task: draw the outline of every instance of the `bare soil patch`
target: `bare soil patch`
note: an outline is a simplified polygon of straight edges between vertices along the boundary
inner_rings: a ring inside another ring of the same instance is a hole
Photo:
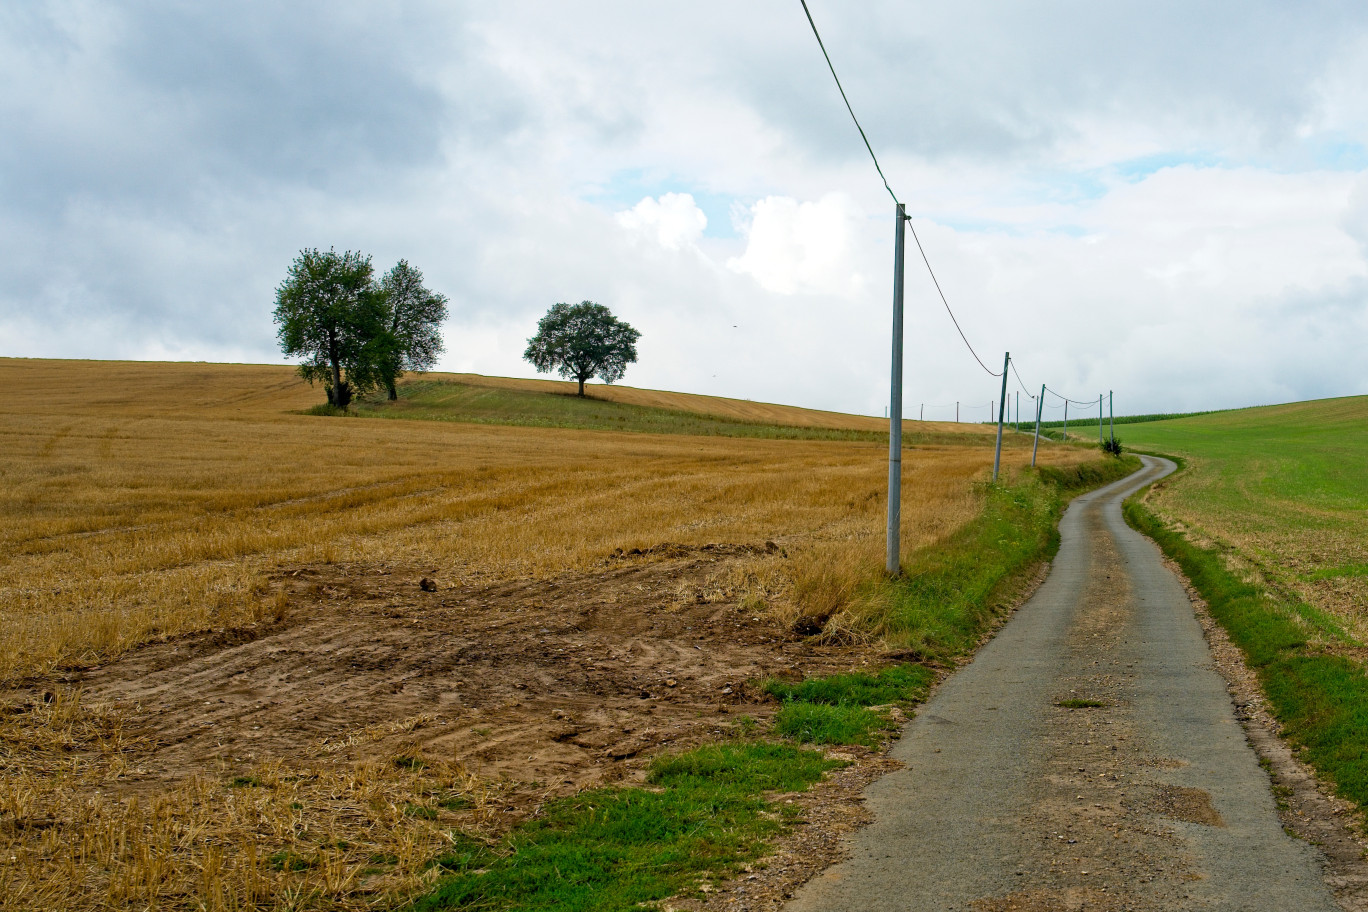
[[[122,789],[158,789],[207,769],[234,776],[264,762],[326,757],[348,764],[405,753],[457,761],[482,777],[545,785],[542,795],[568,792],[632,776],[642,754],[668,746],[681,748],[734,729],[738,713],[763,719],[772,709],[754,683],[765,676],[798,677],[844,670],[873,656],[873,649],[816,645],[795,636],[757,608],[749,613],[718,589],[717,577],[728,561],[765,547],[712,544],[696,547],[674,545],[614,556],[601,571],[482,587],[443,585],[441,569],[368,564],[302,567],[280,573],[273,582],[283,603],[279,617],[260,626],[176,638],[138,648],[117,662],[66,680],[83,688],[86,700],[130,710],[149,747],[119,784]],[[421,720],[409,730],[392,731],[397,720]]]
[[[778,544],[667,545],[611,555],[597,570],[481,587],[448,584],[440,567],[367,563],[301,566],[272,577],[274,614],[252,626],[172,637],[136,648],[108,665],[35,679],[8,693],[0,709],[5,744],[27,775],[63,777],[59,788],[29,791],[31,803],[0,810],[0,836],[14,854],[8,867],[0,863],[0,908],[133,908],[156,896],[164,907],[226,908],[285,890],[293,878],[327,898],[329,908],[362,908],[399,901],[441,873],[426,865],[459,831],[488,842],[534,813],[548,799],[607,784],[638,781],[652,754],[751,733],[776,707],[756,686],[766,676],[796,678],[849,670],[878,660],[874,646],[824,645],[802,637],[730,588],[735,566],[762,554],[783,560]],[[861,787],[886,762],[856,748],[850,759],[867,759],[820,788],[836,802],[812,815],[831,822],[794,869],[815,868],[830,854]],[[56,877],[77,858],[109,858],[108,882]],[[119,846],[147,837],[147,862]],[[91,833],[124,833],[105,846],[87,846]]]

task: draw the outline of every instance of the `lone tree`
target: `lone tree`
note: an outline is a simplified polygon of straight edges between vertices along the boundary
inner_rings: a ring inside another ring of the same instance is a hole
[[[325,252],[314,249],[303,250],[290,267],[286,280],[277,289],[274,317],[281,346],[287,356],[303,356],[298,372],[309,382],[321,381],[325,384],[329,403],[345,410],[354,397],[374,387],[380,378],[375,359],[387,324],[383,297],[373,282],[370,258],[352,250],[339,254],[332,248]]]
[[[637,356],[635,345],[641,334],[629,325],[613,316],[607,307],[587,300],[577,304],[556,303],[539,322],[537,334],[530,339],[524,357],[543,374],[554,369],[564,378],[577,380],[579,385],[578,396],[585,397],[584,383],[594,375],[611,384],[622,377],[628,364],[636,362]]]
[[[396,380],[405,371],[428,371],[435,365],[437,357],[444,348],[439,328],[448,316],[447,298],[424,287],[422,272],[403,259],[381,278],[379,286],[386,312],[386,339],[379,340],[378,367],[381,382],[385,385],[390,400],[397,400]]]
[[[376,282],[369,257],[357,252],[303,250],[293,263],[285,280],[277,290],[274,316],[282,349],[287,356],[303,356],[298,372],[305,380],[324,382],[330,404],[345,410],[354,398],[383,385],[391,400],[397,399],[396,379],[406,370],[422,371],[430,369],[443,349],[439,326],[447,316],[447,298],[424,287],[422,273],[403,260]]]

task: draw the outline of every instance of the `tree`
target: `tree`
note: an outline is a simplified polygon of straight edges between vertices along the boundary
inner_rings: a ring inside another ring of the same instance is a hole
[[[386,312],[386,331],[389,338],[378,343],[377,360],[381,381],[387,389],[389,400],[397,400],[396,380],[405,371],[428,371],[435,365],[437,357],[444,349],[439,327],[448,316],[447,298],[424,287],[422,271],[401,260],[383,276],[379,286]]]
[[[307,248],[293,261],[285,280],[277,289],[274,317],[281,346],[286,356],[303,356],[298,372],[308,382],[323,381],[331,404],[345,410],[352,399],[378,384],[384,378],[375,361],[386,330],[386,311],[382,294],[374,283],[370,258],[352,250],[339,255],[332,248],[326,252]]]
[[[584,397],[584,383],[595,375],[606,383],[613,383],[624,375],[627,365],[638,360],[635,344],[641,335],[638,331],[613,316],[607,307],[587,300],[575,305],[556,303],[539,322],[537,334],[530,339],[524,358],[533,364],[539,372],[545,373],[555,369],[563,377],[577,380],[579,385],[578,396]]]

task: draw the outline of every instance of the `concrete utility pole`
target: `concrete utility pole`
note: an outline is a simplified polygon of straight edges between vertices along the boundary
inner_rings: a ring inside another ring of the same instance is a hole
[[[1032,459],[1031,464],[1033,468],[1036,463],[1036,455],[1039,441],[1041,420],[1043,409],[1043,400],[1045,389],[1044,383],[1042,385],[1040,395],[1037,403],[1035,432],[1033,444]]]
[[[1114,429],[1114,413],[1113,392],[1109,390],[1108,398],[1109,435],[1112,440],[1115,440]]]
[[[1020,430],[1020,414],[1019,410],[1020,402],[1020,391],[1017,391],[1015,395],[1015,409],[1014,413],[1015,419],[1014,424],[1014,428],[1018,433]]]
[[[959,423],[960,417],[959,408],[960,404],[958,400],[956,403],[956,423]]]
[[[1006,396],[1007,374],[1010,362],[1010,352],[1006,352],[1004,359],[1004,367],[1002,375],[1002,397],[999,403],[997,432],[993,474],[993,482],[997,481],[999,475],[1003,425],[1006,403]]]
[[[1067,414],[1069,401],[1066,397],[1064,403],[1064,416],[1063,439],[1067,442],[1068,432],[1067,434],[1068,426],[1068,418]]]
[[[893,318],[891,372],[889,466],[888,483],[886,573],[896,576],[900,571],[900,522],[903,366],[903,321],[905,222],[907,218],[904,205],[897,202],[896,210]]]
[[[1104,443],[1103,428],[1103,398],[1102,394],[1099,394],[1098,404],[1099,412],[1099,444]]]
[[[920,407],[919,417],[919,421],[924,421],[924,403],[922,403]]]

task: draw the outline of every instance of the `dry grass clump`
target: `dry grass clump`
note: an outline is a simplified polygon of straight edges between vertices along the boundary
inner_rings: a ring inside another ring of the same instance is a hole
[[[321,757],[296,763],[266,763],[230,780],[202,774],[165,790],[128,794],[118,788],[119,779],[149,746],[148,738],[127,735],[131,722],[108,707],[83,704],[77,691],[60,691],[33,706],[8,705],[0,733],[5,752],[0,771],[0,909],[198,909],[209,910],[392,907],[423,888],[439,875],[430,862],[439,855],[506,826],[498,794],[454,764],[408,754],[360,763],[332,763]],[[386,734],[423,725],[418,718],[388,724]]]

